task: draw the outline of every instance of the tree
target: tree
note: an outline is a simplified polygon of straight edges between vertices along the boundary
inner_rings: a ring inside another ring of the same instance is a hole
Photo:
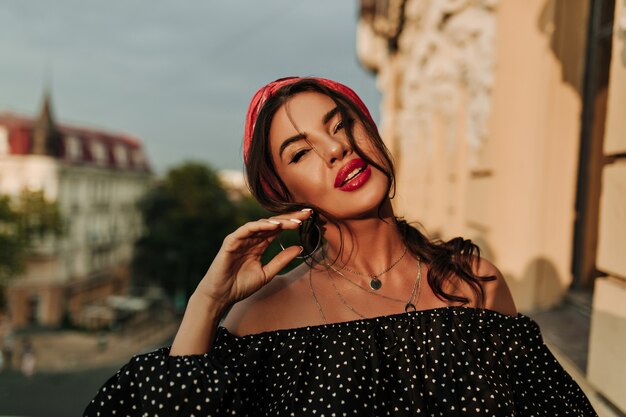
[[[249,221],[267,217],[271,215],[250,197],[243,197],[231,200],[222,185],[217,174],[210,166],[195,162],[188,162],[170,170],[165,177],[140,201],[139,206],[144,221],[144,234],[136,243],[132,266],[135,282],[140,285],[156,283],[177,301],[178,307],[182,308],[185,301],[193,292],[204,275],[220,248],[225,237],[241,225]],[[266,262],[282,249],[275,240],[264,254],[262,261]],[[284,235],[283,244],[287,246],[295,243],[293,235]],[[285,268],[285,272],[297,265],[300,261],[296,260]]]
[[[8,196],[0,196],[0,307],[4,307],[4,289],[10,280],[23,271],[28,251],[35,240],[40,239],[49,234],[58,235],[62,233],[63,226],[58,206],[55,202],[46,201],[43,191],[31,191],[24,189],[17,198],[12,199]]]
[[[0,196],[0,287],[3,289],[10,279],[18,273],[22,271],[24,266],[23,258],[24,250],[26,246],[26,240],[19,226],[19,215],[11,206],[9,196]]]
[[[47,200],[42,190],[32,191],[24,189],[20,194],[16,202],[15,208],[18,213],[20,231],[30,244],[48,235],[59,236],[63,233],[63,223],[57,202],[51,202]]]
[[[236,207],[220,184],[219,178],[213,169],[201,163],[188,162],[169,171],[164,179],[153,188],[142,200],[139,207],[143,217],[145,233],[135,244],[135,255],[133,261],[133,273],[139,283],[157,282],[172,296],[182,292],[187,299],[194,290],[221,246],[224,237],[236,227],[238,218]]]

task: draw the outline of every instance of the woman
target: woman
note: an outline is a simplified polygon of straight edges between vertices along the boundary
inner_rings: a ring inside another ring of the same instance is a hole
[[[591,416],[596,414],[578,386],[561,367],[543,343],[537,323],[518,313],[501,273],[492,263],[480,258],[479,248],[467,240],[431,241],[419,231],[394,215],[390,202],[394,181],[393,163],[364,104],[350,88],[328,79],[289,77],[266,85],[255,94],[248,110],[244,138],[244,157],[248,181],[254,197],[277,216],[248,223],[230,234],[190,300],[173,345],[134,358],[106,383],[85,411],[85,415],[242,415],[329,416],[360,415],[455,416],[566,415]],[[287,247],[264,266],[259,259],[272,240],[287,229],[301,231],[302,246]],[[307,261],[283,276],[275,276],[298,255]],[[232,304],[229,314],[219,326],[220,319]]]

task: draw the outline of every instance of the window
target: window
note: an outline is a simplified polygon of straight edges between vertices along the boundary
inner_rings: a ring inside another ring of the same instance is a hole
[[[74,136],[69,136],[65,138],[66,148],[66,156],[69,160],[73,161],[77,161],[82,159],[82,150],[81,143],[80,139]]]
[[[119,144],[115,146],[115,158],[118,165],[118,166],[122,167],[126,167],[128,164],[128,154],[126,149],[124,145]]]
[[[92,143],[92,147],[93,159],[96,164],[103,165],[106,163],[106,148],[104,144],[102,142],[98,141],[93,141]]]

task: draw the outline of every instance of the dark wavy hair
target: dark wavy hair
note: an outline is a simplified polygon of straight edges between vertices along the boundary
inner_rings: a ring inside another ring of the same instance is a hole
[[[259,112],[253,132],[246,169],[247,184],[254,198],[267,210],[277,213],[284,213],[309,207],[314,209],[314,216],[300,228],[300,235],[305,254],[313,251],[322,237],[320,233],[324,226],[321,215],[329,222],[337,226],[340,222],[323,209],[307,203],[294,201],[293,197],[277,173],[269,144],[269,133],[272,120],[277,110],[296,94],[304,92],[316,92],[326,95],[334,101],[344,121],[347,137],[355,153],[369,164],[380,170],[388,179],[388,195],[391,200],[395,194],[395,173],[392,156],[380,136],[376,127],[351,100],[344,95],[319,83],[314,79],[304,78],[281,88],[267,100]],[[496,280],[495,275],[479,276],[473,273],[473,261],[480,262],[480,248],[470,240],[457,237],[447,241],[431,239],[412,224],[401,218],[394,217],[395,224],[410,252],[429,265],[427,280],[435,295],[441,299],[468,304],[471,300],[444,291],[444,285],[449,282],[455,288],[454,276],[470,285],[481,306],[484,302],[484,291],[479,282]],[[356,143],[353,132],[355,117],[361,121],[373,146],[377,152],[380,160],[374,160],[364,152]],[[314,256],[309,256],[305,260],[312,268],[316,262]],[[343,237],[339,228],[341,242],[337,258],[341,256],[343,245]],[[377,209],[379,214],[386,201],[384,198]]]

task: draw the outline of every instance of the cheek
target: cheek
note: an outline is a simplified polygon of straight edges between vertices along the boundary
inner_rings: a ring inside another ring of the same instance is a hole
[[[353,134],[357,145],[366,155],[378,163],[383,165],[384,158],[380,155],[380,151],[376,147],[372,139],[370,139],[365,129],[361,124],[357,124],[354,128]]]
[[[309,174],[310,173],[304,174],[298,173],[298,176],[294,175],[290,177],[289,181],[285,183],[295,200],[306,203],[312,203],[318,201],[327,195],[328,187],[325,183],[321,175]]]

